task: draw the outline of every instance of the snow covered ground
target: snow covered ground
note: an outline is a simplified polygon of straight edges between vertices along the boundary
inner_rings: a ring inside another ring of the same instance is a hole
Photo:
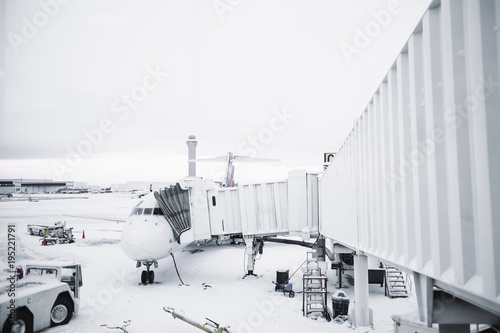
[[[175,255],[181,277],[186,285],[181,285],[174,268],[171,258],[161,259],[155,273],[155,283],[150,285],[140,285],[140,269],[135,268],[135,263],[122,253],[120,242],[122,223],[69,216],[76,215],[125,219],[139,199],[131,199],[129,194],[82,194],[80,198],[62,199],[64,195],[55,196],[54,200],[24,201],[0,201],[0,248],[4,249],[1,262],[6,263],[7,235],[7,224],[16,224],[16,259],[18,263],[27,260],[68,260],[82,263],[84,283],[81,292],[82,301],[80,311],[68,325],[46,329],[41,332],[121,332],[108,329],[99,325],[121,326],[124,321],[130,320],[129,332],[202,332],[163,311],[163,307],[170,307],[204,323],[205,316],[224,326],[230,326],[230,332],[393,332],[392,314],[402,314],[417,311],[416,298],[412,293],[408,299],[389,299],[384,296],[384,289],[377,285],[370,285],[370,306],[374,311],[374,327],[353,327],[347,322],[342,325],[320,319],[314,320],[302,316],[302,273],[300,269],[291,280],[296,294],[292,299],[275,290],[272,281],[276,279],[276,270],[289,269],[291,274],[302,264],[306,257],[307,248],[291,245],[266,243],[262,257],[256,263],[255,273],[259,276],[243,278],[244,245],[228,245],[218,246],[213,243],[189,246]],[[74,228],[76,243],[42,247],[38,236],[30,236],[26,229],[27,224],[51,224],[58,220],[66,221],[67,225]],[[337,281],[335,271],[327,270],[329,297],[334,292]],[[351,299],[349,314],[353,311],[354,289],[344,278],[344,289]],[[1,280],[7,276],[3,268],[0,273]],[[81,238],[85,230],[85,239]]]

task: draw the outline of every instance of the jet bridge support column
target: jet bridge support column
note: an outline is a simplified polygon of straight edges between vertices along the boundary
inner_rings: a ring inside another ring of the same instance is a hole
[[[354,324],[358,326],[367,326],[371,325],[371,315],[369,307],[369,295],[368,272],[368,257],[363,254],[358,252],[354,257],[354,267],[355,293]]]
[[[418,308],[420,321],[424,322],[428,327],[432,326],[433,300],[433,295],[434,281],[430,278],[415,271],[413,274],[416,292]]]
[[[245,237],[244,239],[246,247],[245,250],[246,270],[246,274],[250,275],[253,274],[254,266],[254,259],[252,253],[254,238]]]
[[[263,254],[263,249],[264,243],[261,239],[257,240],[257,239],[253,237],[245,236],[244,239],[246,247],[245,249],[246,271],[246,275],[254,275],[254,267],[257,254]]]

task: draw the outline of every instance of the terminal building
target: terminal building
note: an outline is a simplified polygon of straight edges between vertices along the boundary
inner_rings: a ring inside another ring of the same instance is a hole
[[[55,181],[48,179],[0,179],[0,194],[25,194],[48,193],[55,193],[61,190],[66,189],[73,189],[74,185],[73,181]]]

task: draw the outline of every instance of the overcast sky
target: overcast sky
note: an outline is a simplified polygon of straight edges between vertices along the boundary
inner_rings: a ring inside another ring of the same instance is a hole
[[[284,177],[288,169],[303,168],[320,171],[324,152],[337,151],[425,11],[429,1],[239,0],[145,0],[141,1],[121,0],[7,0],[0,2],[1,19],[0,94],[0,178],[40,178],[73,180],[105,185],[130,180],[176,180],[187,175],[187,137],[193,133],[198,139],[198,157],[221,156],[230,151],[240,155],[282,159],[280,164],[250,164],[237,166],[235,180],[247,181]],[[198,176],[215,177],[224,168],[220,164],[198,164]]]

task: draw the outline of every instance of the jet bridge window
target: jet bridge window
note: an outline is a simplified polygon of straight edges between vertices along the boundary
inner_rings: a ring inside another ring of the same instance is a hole
[[[151,215],[153,211],[153,208],[144,208],[143,214],[146,215]]]

